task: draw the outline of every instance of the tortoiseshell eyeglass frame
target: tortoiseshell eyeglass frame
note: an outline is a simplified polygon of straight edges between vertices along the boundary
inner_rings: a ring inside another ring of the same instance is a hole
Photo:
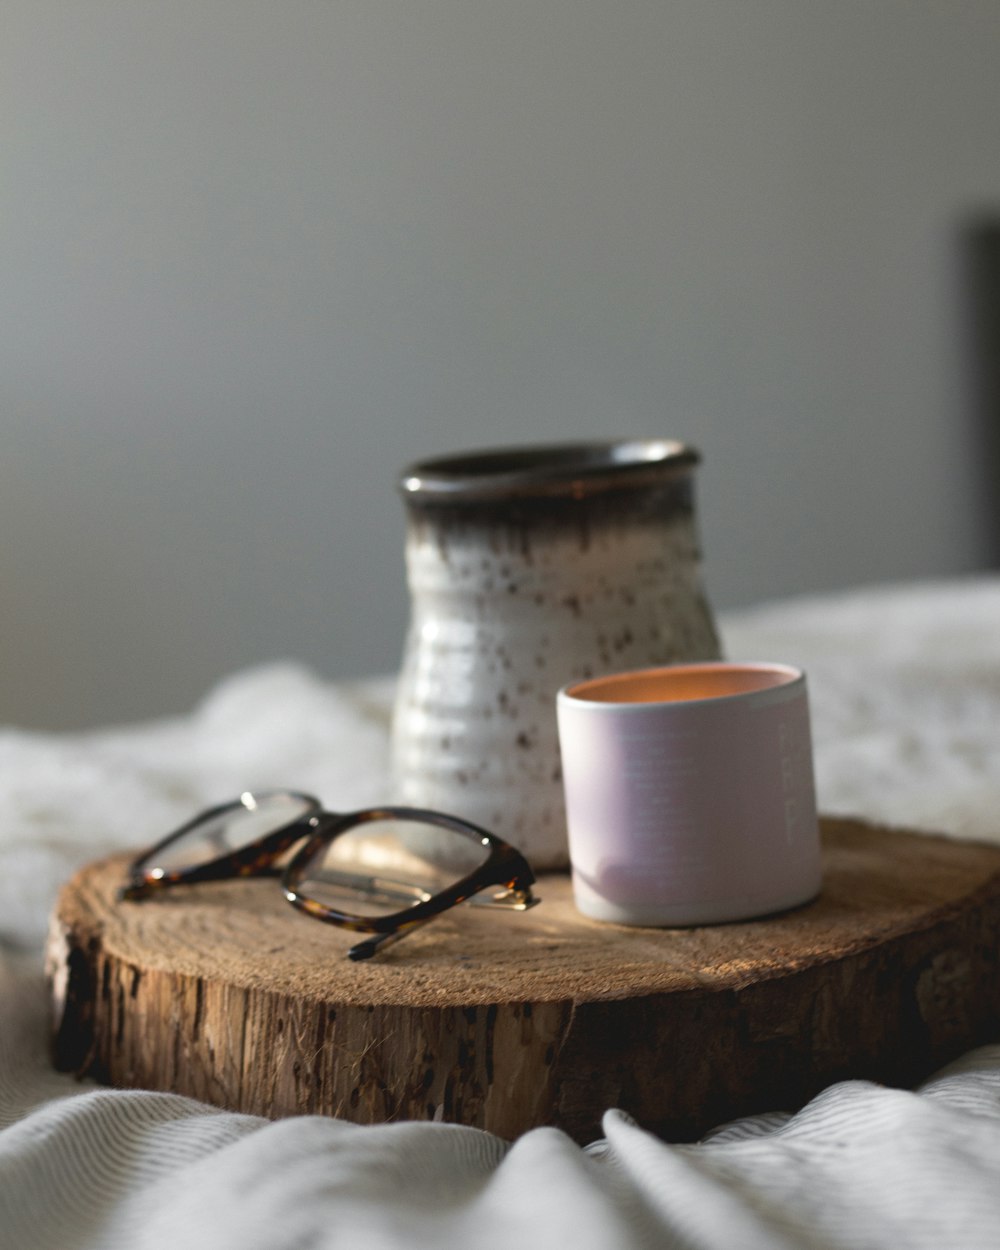
[[[373,935],[349,948],[348,959],[363,961],[454,906],[469,900],[479,902],[482,892],[495,887],[498,892],[484,900],[491,905],[524,911],[540,901],[531,892],[536,878],[524,857],[503,839],[468,821],[437,811],[401,806],[387,806],[342,813],[325,810],[315,797],[295,791],[269,791],[255,794],[248,791],[234,801],[205,810],[156,843],[130,863],[127,882],[118,895],[124,900],[139,901],[172,886],[250,877],[278,876],[287,901],[309,916],[351,931]],[[303,892],[301,887],[315,863],[334,839],[369,822],[391,820],[413,821],[450,830],[488,849],[484,863],[431,897],[413,887],[420,900],[400,910],[375,917],[338,911]],[[155,862],[166,849],[203,826],[256,809],[261,802],[284,799],[303,810],[292,819],[244,845],[196,866],[167,870]],[[300,840],[304,843],[284,868],[276,862]]]

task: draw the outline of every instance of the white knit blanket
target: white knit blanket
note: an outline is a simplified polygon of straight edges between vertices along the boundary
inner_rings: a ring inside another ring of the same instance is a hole
[[[1000,1043],[974,1051],[913,1093],[853,1081],[832,1087],[802,1110],[784,1109],[722,1128],[695,1146],[662,1143],[609,1107],[602,1140],[583,1150],[555,1129],[535,1130],[511,1145],[478,1130],[417,1122],[367,1129],[316,1116],[273,1123],[218,1111],[173,1095],[105,1090],[50,1071],[47,1060],[47,1007],[39,953],[55,891],[75,866],[110,850],[145,844],[198,809],[249,788],[296,786],[341,807],[384,799],[391,680],[333,686],[291,663],[238,673],[215,689],[188,718],[74,736],[48,736],[7,729],[0,743],[0,1250],[288,1249],[302,1247],[595,1247],[929,1247],[954,1249],[1000,1245]],[[821,810],[1000,842],[1000,578],[893,587],[780,604],[721,618],[725,647],[731,658],[789,661],[808,670]]]

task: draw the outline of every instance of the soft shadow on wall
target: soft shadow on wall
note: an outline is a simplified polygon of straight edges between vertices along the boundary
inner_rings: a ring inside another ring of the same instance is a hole
[[[961,232],[962,273],[968,318],[967,337],[971,386],[971,411],[976,443],[981,449],[976,486],[982,529],[983,553],[989,568],[1000,568],[1000,210],[976,215]]]

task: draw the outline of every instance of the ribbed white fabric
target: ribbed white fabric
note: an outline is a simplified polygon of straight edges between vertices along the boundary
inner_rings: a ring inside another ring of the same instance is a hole
[[[47,1001],[37,952],[56,887],[74,865],[114,847],[146,842],[199,805],[262,785],[295,785],[343,806],[380,797],[391,682],[333,689],[295,666],[279,665],[238,675],[213,692],[192,717],[170,723],[60,738],[6,731],[0,741],[0,1139],[0,1250],[281,1250],[285,1248],[493,1247],[654,1248],[895,1248],[970,1250],[1000,1245],[1000,1044],[973,1051],[913,1093],[853,1081],[832,1087],[807,1105],[721,1127],[696,1146],[664,1144],[609,1108],[602,1140],[583,1150],[556,1130],[538,1129],[511,1145],[476,1130],[420,1123],[364,1128],[317,1117],[271,1122],[218,1111],[170,1094],[103,1090],[50,1071],[47,1058]],[[807,667],[812,695],[821,807],[967,836],[1000,836],[1000,582],[991,579],[871,592],[786,604],[723,619],[727,650],[733,657],[787,660]]]

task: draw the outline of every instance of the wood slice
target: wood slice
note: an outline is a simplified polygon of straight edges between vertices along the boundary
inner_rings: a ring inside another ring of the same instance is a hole
[[[352,936],[293,911],[273,878],[180,888],[138,904],[115,901],[126,859],[119,857],[86,867],[65,887],[53,915],[48,961],[55,1013],[55,1065],[117,1086],[176,1091],[231,1109],[273,1117],[318,1112],[365,1123],[427,1118],[478,1126],[510,1139],[537,1125],[558,1125],[582,1143],[597,1138],[604,1109],[618,1106],[659,1134],[681,1141],[742,1113],[796,1107],[833,1080],[858,1076],[908,1086],[967,1047],[1000,1036],[1000,848],[876,828],[854,821],[824,820],[824,891],[807,907],[755,922],[680,930],[632,929],[590,921],[574,910],[568,876],[541,878],[542,905],[524,915],[461,907],[365,964],[343,958]]]

